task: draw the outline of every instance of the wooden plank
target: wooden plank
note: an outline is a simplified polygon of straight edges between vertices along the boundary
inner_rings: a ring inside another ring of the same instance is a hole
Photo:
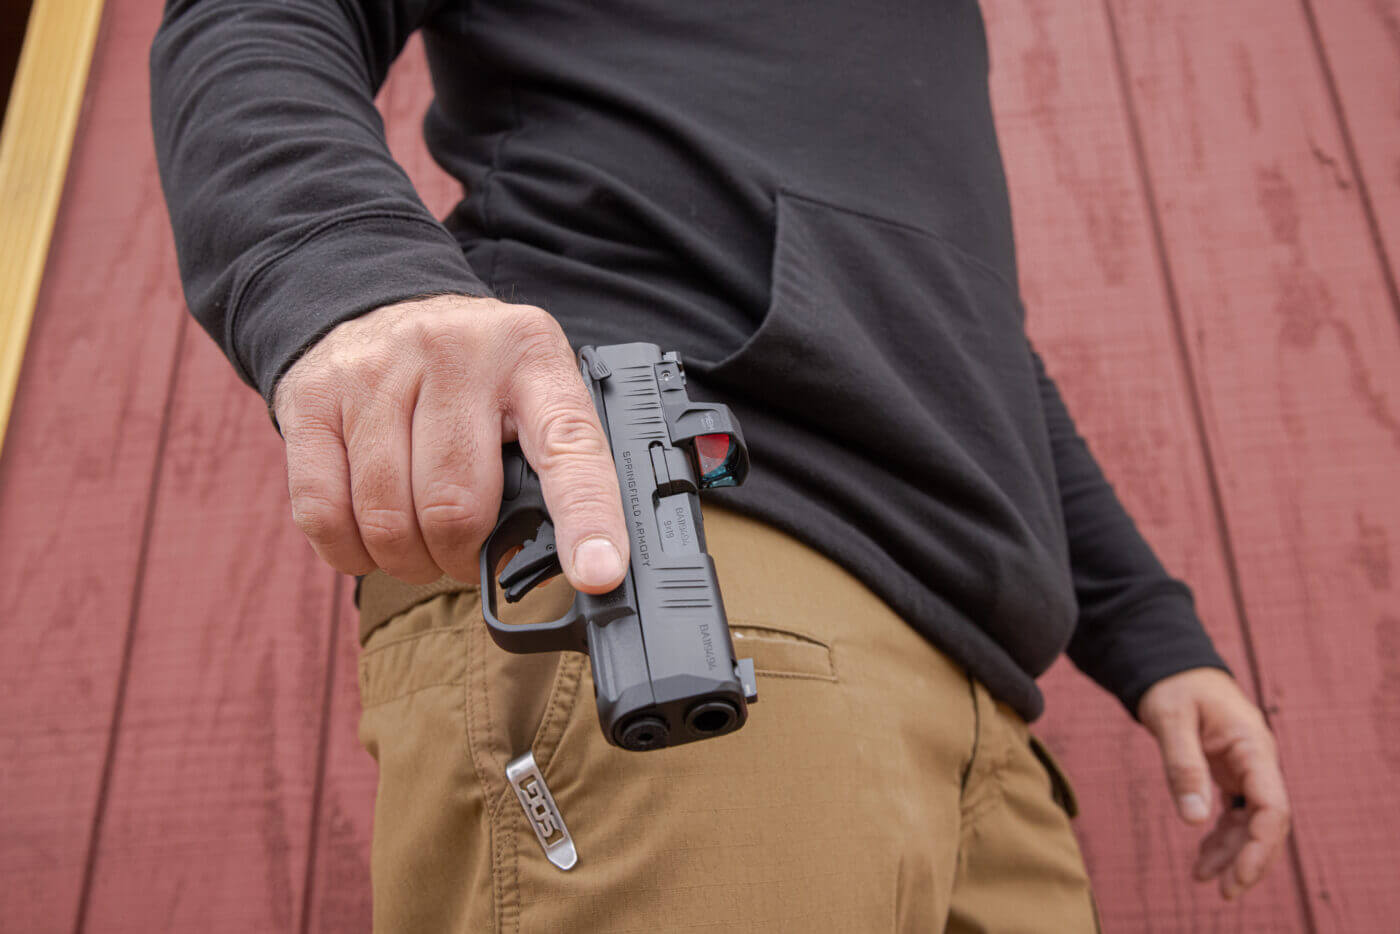
[[[200,333],[185,348],[192,386],[182,386],[172,424],[170,462],[189,461],[164,477],[146,594],[133,661],[132,690],[122,727],[109,826],[104,828],[89,927],[102,930],[148,930],[159,918],[202,919],[202,930],[288,930],[301,927],[302,905],[311,912],[309,924],[338,931],[369,928],[368,833],[375,779],[372,760],[358,747],[355,618],[346,585],[316,561],[290,521],[280,447],[257,399],[236,383],[226,363]],[[443,215],[455,200],[455,183],[430,160],[420,138],[427,76],[420,42],[413,40],[379,100],[392,146],[431,209]],[[322,712],[326,623],[336,599],[344,600],[337,633],[332,717]],[[163,864],[161,884],[141,887],[135,881]],[[205,545],[197,534],[211,525],[224,530]],[[175,721],[158,716],[173,706],[188,713]],[[179,853],[152,843],[178,838]],[[308,870],[321,885],[304,890]],[[175,753],[194,745],[197,757]],[[315,787],[321,767],[330,775]]]
[[[0,204],[5,206],[0,216],[0,452],[3,441],[62,189],[102,8],[101,0],[36,0],[29,12],[26,33],[0,133]]]
[[[95,931],[198,930],[202,932],[295,931],[302,902],[321,731],[334,574],[317,560],[290,518],[281,445],[259,398],[238,382],[227,362],[204,333],[191,327],[186,341],[158,494],[105,819],[100,834],[86,927]]]
[[[193,333],[184,350],[187,372],[172,419],[170,446],[132,663],[131,688],[121,730],[107,826],[103,827],[88,927],[99,930],[181,929],[198,924],[205,931],[300,930],[303,905],[338,932],[352,928],[357,913],[368,923],[367,824],[373,799],[373,763],[355,742],[354,717],[358,710],[353,606],[340,614],[335,657],[341,670],[331,719],[323,711],[327,627],[333,600],[350,598],[342,580],[318,563],[290,521],[281,448],[257,398],[236,382],[226,362],[202,334]],[[452,181],[428,160],[420,142],[402,159],[430,205],[442,213],[450,204]],[[400,147],[410,120],[416,137],[426,98],[402,92],[396,79],[382,97],[395,147]],[[403,70],[423,88],[421,46],[413,42]],[[308,869],[331,883],[319,896],[304,890]],[[325,791],[316,789],[321,754],[336,776]],[[155,885],[138,884],[146,876],[159,876]]]
[[[1201,615],[1225,658],[1249,688],[1248,668],[1184,374],[1181,369],[1115,74],[1113,54],[1101,7],[1091,2],[1053,4],[1029,0],[983,0],[993,61],[992,88],[1011,191],[1029,329],[1080,428],[1130,512],[1169,568],[1192,585]],[[1304,929],[1288,865],[1278,869],[1249,909],[1224,904],[1212,889],[1199,886],[1189,877],[1198,833],[1184,826],[1174,814],[1154,742],[1114,701],[1062,661],[1044,681],[1049,712],[1036,729],[1065,760],[1084,805],[1078,829],[1107,930],[1198,931],[1287,931]]]
[[[1400,336],[1355,183],[1348,177],[1336,118],[1300,7],[1259,0],[1232,3],[1112,2],[1193,368],[1223,499],[1245,610],[1296,806],[1295,834],[1313,918],[1321,931],[1392,930],[1400,905],[1394,870],[1400,859],[1400,631],[1390,571],[1390,540],[1400,534]]]
[[[358,744],[357,726],[360,707],[357,682],[357,613],[347,588],[340,614],[333,702],[326,729],[327,758],[310,894],[309,931],[337,934],[370,930],[369,849],[377,774],[374,763]],[[444,217],[461,197],[460,185],[431,160],[421,134],[422,118],[431,97],[431,85],[420,39],[414,37],[402,53],[378,99],[391,151],[408,173],[425,204],[439,217]]]
[[[1313,151],[1320,163],[1338,165],[1335,181],[1342,188],[1354,183],[1369,206],[1368,223],[1387,262],[1389,299],[1397,304],[1396,281],[1400,266],[1400,0],[1301,0],[1322,57],[1320,62],[1340,110],[1346,152]]]
[[[155,181],[153,149],[147,132],[146,40],[159,16],[159,7],[133,0],[111,0],[79,128],[0,469],[0,618],[4,623],[6,651],[0,655],[0,777],[0,897],[7,929],[30,932],[70,931],[80,898],[86,857],[102,777],[170,378],[182,318],[166,218]]]

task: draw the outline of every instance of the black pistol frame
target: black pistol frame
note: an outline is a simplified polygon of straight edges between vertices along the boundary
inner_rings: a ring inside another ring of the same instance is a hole
[[[600,723],[609,742],[630,750],[657,749],[737,731],[747,719],[747,704],[757,700],[752,661],[736,660],[713,561],[707,553],[698,494],[703,488],[741,484],[748,471],[748,452],[736,421],[725,405],[692,402],[686,394],[684,368],[675,352],[662,354],[655,344],[634,343],[582,348],[578,357],[616,463],[630,545],[629,569],[620,587],[603,595],[577,594],[569,613],[553,621],[506,625],[497,617],[497,569],[511,549],[521,548],[500,571],[499,585],[510,603],[561,570],[539,480],[516,444],[505,445],[502,508],[496,525],[481,551],[482,609],[491,637],[501,648],[518,653],[572,650],[590,655]]]

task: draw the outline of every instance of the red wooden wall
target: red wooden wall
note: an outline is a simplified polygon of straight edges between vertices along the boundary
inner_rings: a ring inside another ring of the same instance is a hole
[[[1063,665],[1046,680],[1052,712],[1037,727],[1068,762],[1086,807],[1078,827],[1110,931],[1396,931],[1400,907],[1400,606],[1396,605],[1389,543],[1400,534],[1400,310],[1395,271],[1400,242],[1400,0],[984,0],[994,64],[992,84],[1012,190],[1030,329],[1109,475],[1170,568],[1188,580],[1222,651],[1276,726],[1297,813],[1291,849],[1264,886],[1229,906],[1187,876],[1195,837],[1172,817],[1151,741],[1107,698]],[[374,773],[356,742],[353,616],[345,583],[315,561],[288,518],[280,447],[259,402],[184,314],[147,131],[145,54],[160,11],[149,2],[110,0],[0,472],[0,931],[367,931],[367,846]],[[393,146],[439,214],[454,194],[416,140],[427,81],[415,46],[382,96]]]

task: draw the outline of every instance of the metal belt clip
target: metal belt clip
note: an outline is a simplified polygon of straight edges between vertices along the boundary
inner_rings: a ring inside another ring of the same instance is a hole
[[[506,776],[518,798],[529,822],[550,862],[561,870],[569,870],[577,864],[577,854],[569,831],[536,763],[532,752],[527,752],[511,760],[506,767]]]

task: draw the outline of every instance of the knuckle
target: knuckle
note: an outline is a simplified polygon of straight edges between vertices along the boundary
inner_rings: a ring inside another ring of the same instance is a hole
[[[338,381],[347,375],[374,371],[381,368],[384,363],[383,357],[374,350],[375,344],[372,340],[361,343],[338,345],[327,353],[317,375],[318,379]]]
[[[506,325],[506,339],[514,351],[517,360],[526,364],[557,364],[563,358],[572,368],[572,353],[562,329],[552,315],[534,306],[516,306]]]
[[[1271,744],[1272,740],[1267,735],[1246,729],[1240,729],[1230,735],[1227,744],[1230,760],[1240,767],[1252,767],[1258,764],[1261,759],[1267,760],[1272,758]]]
[[[387,381],[395,379],[411,356],[403,353],[403,341],[392,334],[368,333],[363,341],[340,344],[330,350],[317,376],[328,391],[336,396],[377,389]]]
[[[369,501],[374,501],[396,487],[401,470],[395,461],[408,441],[404,437],[410,425],[418,394],[416,387],[406,379],[383,380],[377,387],[363,386],[347,398],[344,408],[343,433],[352,476],[357,488],[373,494]]]
[[[1252,833],[1264,839],[1281,839],[1287,834],[1291,824],[1291,816],[1286,806],[1274,806],[1259,813],[1250,828]]]
[[[1196,715],[1194,709],[1190,704],[1184,703],[1178,698],[1168,695],[1152,695],[1150,705],[1142,709],[1142,720],[1157,735],[1182,729]]]
[[[440,336],[424,348],[423,373],[435,379],[464,379],[471,365],[470,360],[471,349],[469,340],[463,335],[454,333]]]
[[[473,540],[484,536],[493,519],[478,497],[464,487],[454,484],[441,483],[430,486],[419,508],[419,521],[424,534],[434,538],[461,541]]]
[[[324,378],[320,371],[293,376],[292,372],[283,377],[274,392],[273,407],[283,431],[284,440],[290,442],[302,434],[333,421],[338,395],[335,381]]]
[[[470,349],[470,335],[454,319],[435,316],[419,316],[412,321],[412,340],[430,361],[449,361],[460,360]]]
[[[401,510],[385,508],[365,509],[358,518],[360,534],[366,546],[371,549],[391,553],[403,551],[411,545],[414,537],[415,525],[411,517]]]
[[[1256,727],[1259,745],[1271,758],[1277,758],[1278,750],[1278,746],[1277,739],[1273,733],[1262,720]]]
[[[397,409],[403,406],[407,397],[411,395],[408,390],[416,377],[413,357],[405,356],[376,353],[348,365],[342,377],[344,386],[360,406],[375,403],[390,405]]]
[[[294,522],[300,531],[312,542],[323,545],[336,543],[346,536],[350,529],[347,512],[342,506],[316,494],[304,493],[292,497],[292,510]]]
[[[534,305],[522,304],[509,306],[509,316],[517,332],[523,336],[533,336],[552,339],[556,336],[562,336],[562,331],[554,317],[542,308]]]
[[[1193,706],[1176,698],[1168,698],[1162,702],[1156,712],[1157,719],[1167,726],[1180,727],[1195,717],[1195,711]]]
[[[562,468],[567,462],[601,457],[606,454],[606,446],[599,429],[587,414],[571,406],[558,406],[545,413],[540,432],[543,444],[541,467],[546,470]]]
[[[1200,784],[1205,778],[1205,770],[1199,764],[1180,762],[1169,762],[1166,766],[1166,771],[1169,784],[1174,788],[1192,788]]]

